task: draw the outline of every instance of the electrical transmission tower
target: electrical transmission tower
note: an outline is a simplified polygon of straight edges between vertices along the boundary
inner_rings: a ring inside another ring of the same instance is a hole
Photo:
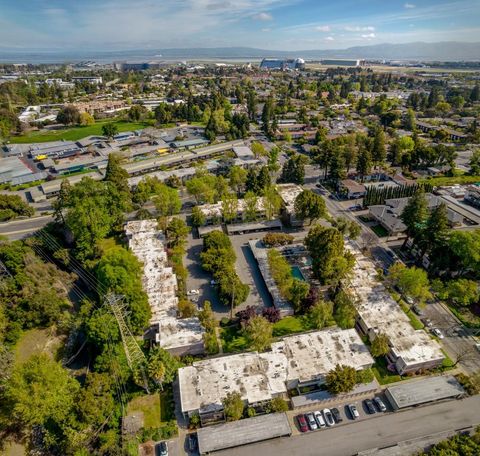
[[[145,371],[146,359],[144,354],[131,332],[126,323],[125,318],[127,314],[126,305],[123,300],[123,296],[115,295],[110,293],[105,296],[105,301],[111,310],[118,324],[124,349],[129,367],[135,373],[140,375],[145,390],[149,393],[147,377]]]

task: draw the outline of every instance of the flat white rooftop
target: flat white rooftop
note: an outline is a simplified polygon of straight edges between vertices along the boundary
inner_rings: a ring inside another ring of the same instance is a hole
[[[349,243],[346,247],[355,255],[356,261],[352,275],[351,284],[357,299],[356,306],[358,314],[366,326],[378,333],[383,332],[388,336],[394,353],[397,357],[401,357],[407,366],[441,359],[445,357],[438,343],[429,337],[424,330],[415,330],[412,326],[408,317],[376,277],[377,273],[373,262],[362,254]]]
[[[294,213],[294,205],[296,197],[303,191],[303,188],[296,184],[289,183],[285,184],[277,184],[277,190],[285,205],[289,213]]]
[[[173,349],[202,343],[204,330],[197,318],[177,319],[177,309],[178,299],[176,295],[177,287],[177,280],[172,268],[168,266],[168,260],[164,245],[165,237],[158,229],[158,224],[156,220],[127,221],[125,231],[129,239],[129,247],[136,256],[143,264],[143,275],[142,282],[144,290],[148,297],[152,315],[150,324],[158,328],[157,341],[164,349]]]
[[[181,408],[184,413],[193,411],[208,412],[222,409],[222,399],[230,392],[239,392],[244,400],[251,404],[270,399],[287,391],[287,382],[320,380],[338,363],[348,365],[358,370],[371,366],[374,360],[354,329],[344,330],[335,328],[286,337],[281,341],[272,344],[272,351],[264,353],[250,352],[208,359],[196,362],[178,370],[181,401]]]

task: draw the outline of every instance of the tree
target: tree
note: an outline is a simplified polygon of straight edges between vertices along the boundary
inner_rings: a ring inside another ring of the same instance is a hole
[[[166,235],[168,242],[168,246],[171,248],[175,248],[179,246],[183,247],[185,245],[186,239],[191,229],[186,225],[185,220],[175,217],[170,220],[166,229]]]
[[[427,220],[425,228],[420,235],[422,247],[423,251],[431,252],[436,248],[440,247],[446,244],[450,229],[448,217],[447,207],[445,203],[442,203],[434,208],[431,212]]]
[[[198,206],[194,206],[192,209],[191,219],[193,227],[199,227],[204,225],[206,220],[206,218],[204,214]]]
[[[375,131],[375,133],[372,150],[372,158],[373,162],[379,165],[383,163],[386,159],[385,136],[382,128],[378,127]]]
[[[251,191],[247,191],[244,196],[245,212],[245,218],[247,222],[251,222],[256,220],[257,216],[258,202],[259,201],[258,197],[255,193]]]
[[[345,365],[337,364],[333,370],[329,371],[326,377],[326,386],[328,391],[333,394],[347,393],[353,390],[357,382],[356,370],[352,367]]]
[[[80,124],[83,126],[88,126],[93,125],[95,124],[95,120],[94,117],[87,112],[82,112],[80,115]]]
[[[289,234],[283,233],[268,232],[263,238],[262,240],[265,246],[270,247],[275,247],[287,245],[292,244],[295,237]]]
[[[222,215],[223,219],[226,224],[231,223],[237,218],[238,212],[238,200],[236,194],[232,193],[227,193],[223,195],[222,202]]]
[[[61,108],[57,115],[56,121],[65,125],[74,125],[79,124],[81,119],[79,110],[75,106],[71,105],[68,105],[62,108]]]
[[[253,152],[255,157],[258,159],[258,158],[267,156],[267,152],[265,148],[262,143],[258,142],[252,142],[251,147],[252,152]]]
[[[20,426],[44,426],[50,423],[59,426],[71,415],[76,402],[76,396],[80,388],[78,382],[74,379],[62,368],[60,364],[50,359],[46,353],[32,355],[26,362],[15,367],[10,378],[6,384],[4,396],[6,400],[5,406],[8,411],[10,421]]]
[[[414,110],[410,107],[407,111],[404,122],[404,126],[407,130],[414,131],[415,131],[416,127],[416,118]]]
[[[250,323],[251,319],[255,317],[257,314],[254,306],[247,306],[246,308],[240,311],[239,311],[235,314],[238,319],[239,322],[241,327],[244,328]]]
[[[155,375],[158,377],[162,373],[162,382],[165,386],[165,384],[171,384],[174,380],[176,376],[178,370],[182,365],[181,361],[176,357],[171,354],[166,350],[157,345],[150,350],[148,360],[148,371],[156,372],[155,371],[154,367],[158,368]],[[159,368],[160,362],[163,366],[163,368]]]
[[[276,397],[271,400],[270,405],[273,412],[276,413],[285,412],[289,410],[289,407],[287,401],[281,397]]]
[[[364,146],[360,148],[358,155],[356,169],[360,176],[362,183],[365,177],[371,172],[372,164],[372,159],[369,149]]]
[[[122,160],[120,156],[111,152],[108,157],[108,161],[105,173],[104,181],[112,182],[118,190],[124,194],[126,198],[130,198],[130,191],[128,183],[129,174],[121,165]]]
[[[257,177],[258,185],[262,194],[263,193],[265,189],[271,186],[271,181],[269,171],[267,166],[263,166],[260,170]]]
[[[273,307],[269,307],[263,308],[262,312],[262,316],[268,321],[273,324],[278,322],[281,319],[280,310],[272,306]]]
[[[245,184],[247,176],[247,171],[240,166],[231,166],[229,173],[229,184],[232,189],[237,192],[241,192]]]
[[[310,287],[309,283],[299,279],[294,278],[289,289],[289,293],[290,299],[296,311],[299,311],[301,307],[301,304],[308,294]]]
[[[327,213],[324,199],[319,195],[310,190],[303,190],[296,198],[294,204],[296,217],[302,219],[309,219],[310,223],[315,220],[319,218],[325,217]]]
[[[460,278],[455,280],[449,281],[446,288],[447,295],[449,300],[455,304],[461,306],[469,306],[478,302],[480,298],[480,292],[479,285],[475,281],[463,278]]]
[[[131,106],[128,112],[128,116],[129,120],[133,122],[137,122],[143,119],[147,116],[148,116],[148,111],[146,107],[142,105],[137,104],[133,104],[135,105]]]
[[[103,125],[102,126],[102,134],[109,139],[113,139],[118,133],[118,128],[116,124],[111,122],[110,122]]]
[[[270,149],[268,156],[268,160],[267,164],[269,169],[272,173],[276,173],[280,168],[280,166],[278,162],[278,158],[280,151],[281,150],[277,147],[275,146]]]
[[[244,334],[250,348],[256,351],[263,351],[270,347],[271,341],[272,341],[273,325],[262,316],[254,316],[249,322],[244,329]]]
[[[336,295],[334,299],[334,318],[337,324],[340,328],[345,329],[353,328],[355,325],[355,321],[357,312],[351,295],[344,290],[340,290]]]
[[[331,325],[333,322],[333,304],[330,302],[326,302],[319,299],[311,308],[308,313],[309,321],[314,329],[321,329]]]
[[[85,385],[81,390],[76,404],[77,412],[82,422],[94,427],[100,426],[104,423],[114,410],[116,405],[113,395],[114,393],[111,376],[106,373],[98,373],[92,372],[87,375]]]
[[[428,204],[424,192],[419,189],[409,200],[400,216],[401,219],[407,228],[406,232],[407,236],[404,246],[409,238],[415,238],[420,234],[426,223],[429,215],[428,208]]]
[[[156,208],[160,217],[166,217],[174,215],[179,213],[182,205],[178,191],[178,190],[170,187],[165,184],[159,184],[155,190],[155,194],[152,198]]]
[[[384,333],[379,333],[372,342],[370,349],[372,355],[376,358],[387,355],[389,353],[390,349],[388,336]]]
[[[210,301],[206,300],[208,301],[204,301],[203,308],[197,315],[200,322],[207,332],[214,332],[217,325],[217,320],[216,322],[215,316],[212,310]]]
[[[270,186],[265,189],[264,192],[263,205],[265,210],[265,214],[268,221],[276,217],[280,210],[282,203],[281,197],[274,186]]]
[[[470,170],[470,174],[475,175],[480,175],[480,149],[476,149],[473,153],[471,157],[469,162]]]
[[[178,311],[180,315],[180,318],[189,318],[195,316],[197,310],[195,304],[190,301],[191,300],[185,299],[180,299],[178,303]]]
[[[280,182],[290,183],[294,183],[299,185],[303,185],[304,181],[305,171],[304,164],[305,166],[305,157],[297,154],[293,156],[284,164],[280,178]]]
[[[312,268],[315,275],[322,283],[336,284],[346,276],[352,269],[355,261],[351,253],[344,250],[344,240],[342,234],[335,228],[327,228],[320,225],[314,225],[310,230],[305,240],[305,244],[312,258]]]
[[[250,121],[255,122],[257,114],[256,110],[257,106],[257,103],[256,92],[252,89],[248,91],[247,96],[247,104],[248,116]]]
[[[229,392],[226,396],[222,401],[225,416],[227,421],[236,421],[240,419],[243,415],[244,407],[244,403],[241,396],[239,392],[233,391],[235,392]]]
[[[398,262],[389,267],[389,274],[388,278],[390,282],[397,286],[400,291],[405,295],[417,301],[419,305],[423,305],[425,301],[431,298],[430,285],[426,271],[420,268],[414,266],[410,268],[406,267],[403,263]]]

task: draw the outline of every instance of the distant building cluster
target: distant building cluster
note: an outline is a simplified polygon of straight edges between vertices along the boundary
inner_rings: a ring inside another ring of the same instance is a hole
[[[270,70],[283,70],[281,71],[290,70],[301,70],[305,69],[305,62],[302,58],[290,59],[282,59],[264,58],[261,62],[260,67],[261,69]]]

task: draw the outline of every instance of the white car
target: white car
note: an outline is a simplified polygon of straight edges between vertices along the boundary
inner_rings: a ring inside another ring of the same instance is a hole
[[[326,426],[325,420],[320,412],[321,411],[316,411],[314,412],[313,412],[315,419],[319,428],[325,428]]]
[[[325,419],[327,425],[330,426],[334,426],[335,422],[333,416],[331,412],[328,408],[324,408],[322,412]]]
[[[200,293],[198,289],[191,289],[193,290],[189,290],[187,293],[187,295],[199,295]]]
[[[440,339],[443,339],[444,337],[443,333],[437,328],[433,328],[432,331],[432,333]]]

